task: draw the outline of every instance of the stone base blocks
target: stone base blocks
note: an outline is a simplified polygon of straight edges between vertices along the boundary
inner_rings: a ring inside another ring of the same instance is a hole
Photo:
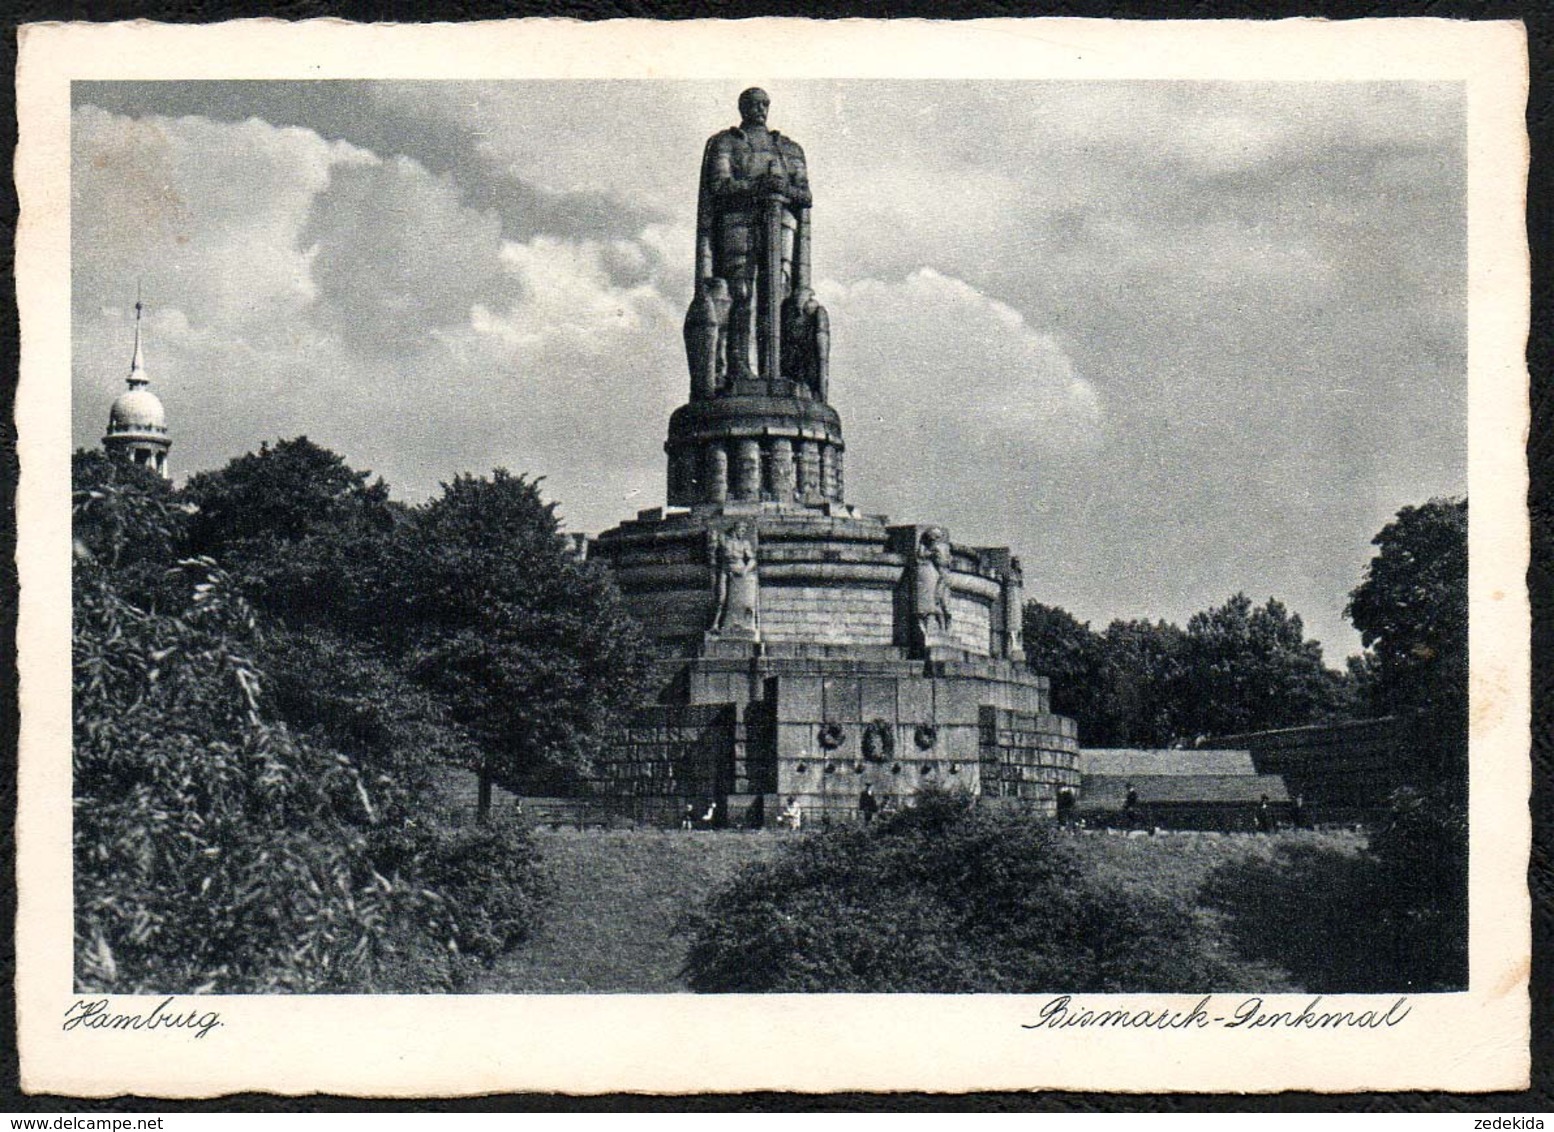
[[[593,539],[588,554],[608,564],[631,609],[660,647],[660,692],[609,747],[593,785],[594,793],[637,820],[668,824],[714,806],[730,821],[770,824],[792,798],[809,818],[853,821],[864,785],[885,806],[902,805],[926,785],[960,789],[998,804],[1051,813],[1060,787],[1078,788],[1077,738],[1073,721],[1051,714],[1047,680],[1026,669],[1018,631],[1022,591],[1019,562],[1004,548],[955,547],[945,527],[892,524],[835,501],[812,507],[767,500],[711,504],[672,514],[653,509]]]

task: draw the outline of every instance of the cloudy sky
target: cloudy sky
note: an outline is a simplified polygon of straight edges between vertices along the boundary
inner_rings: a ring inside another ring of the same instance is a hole
[[[1026,565],[1027,593],[1102,626],[1113,617],[1186,617],[1239,591],[1286,601],[1338,665],[1359,643],[1340,613],[1370,554],[1369,539],[1400,506],[1466,490],[1465,102],[1454,84],[770,82],[772,124],[805,145],[815,197],[814,268],[833,323],[832,394],[848,435],[848,499],[869,511],[947,525],[958,542],[1012,545]],[[265,441],[304,433],[418,501],[458,473],[502,467],[543,476],[572,530],[596,531],[664,499],[664,425],[687,391],[679,325],[690,294],[697,169],[705,137],[737,120],[735,83],[619,82],[572,83],[76,83],[73,136],[73,419],[76,444],[95,446],[128,366],[137,278],[147,301],[146,365],[169,411],[176,473],[215,467]]]

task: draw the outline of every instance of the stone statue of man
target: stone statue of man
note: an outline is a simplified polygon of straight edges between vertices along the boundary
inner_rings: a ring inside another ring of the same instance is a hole
[[[808,234],[811,199],[802,147],[765,125],[770,99],[764,91],[753,87],[739,95],[740,125],[715,134],[705,145],[698,208],[696,281],[698,292],[713,278],[725,279],[731,300],[728,337],[728,368],[730,380],[781,377],[780,319],[783,300],[796,288],[808,285]]]
[[[920,640],[925,645],[930,644],[937,633],[949,629],[951,621],[951,593],[950,572],[953,559],[953,549],[945,531],[938,527],[928,527],[920,536],[915,554],[914,607]]]
[[[726,533],[714,536],[717,606],[712,632],[722,636],[755,639],[759,636],[759,585],[757,552],[755,538],[748,523],[741,521]]]

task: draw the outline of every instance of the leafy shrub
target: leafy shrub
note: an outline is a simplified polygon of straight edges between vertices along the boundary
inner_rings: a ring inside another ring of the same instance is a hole
[[[925,790],[915,805],[867,827],[820,831],[797,840],[775,861],[750,866],[685,923],[691,940],[684,972],[693,989],[706,992],[802,992],[1037,993],[1047,991],[1189,991],[1209,988],[1222,974],[1187,907],[1093,881],[1047,822],[978,808],[969,795]]]
[[[121,991],[248,991],[339,989],[350,985],[368,966],[394,904],[394,886],[370,867],[365,838],[338,813],[339,799],[369,807],[366,789],[348,759],[300,740],[259,713],[260,674],[242,647],[251,630],[251,613],[228,593],[221,572],[206,563],[192,611],[184,617],[146,612],[120,599],[99,571],[87,564],[76,570],[74,612],[74,846],[78,980],[86,988]]]
[[[542,870],[527,835],[515,829],[449,830],[429,804],[438,768],[469,745],[433,697],[410,682],[369,645],[319,628],[281,626],[250,606],[241,584],[209,558],[175,561],[189,513],[162,481],[87,455],[77,458],[73,649],[75,926],[78,983],[87,990],[259,992],[451,989],[461,954],[489,958],[528,934],[544,901]]]
[[[495,958],[531,937],[555,891],[541,864],[538,847],[528,829],[514,820],[455,827],[439,823],[413,823],[384,840],[379,860],[399,860],[402,868],[425,886],[423,910],[425,930],[438,940],[449,941],[459,953],[483,959]]]
[[[1441,990],[1466,988],[1468,975],[1468,826],[1466,804],[1454,782],[1426,790],[1405,787],[1392,794],[1387,821],[1371,838],[1370,849],[1378,863],[1382,884],[1389,897],[1379,912],[1409,986]]]

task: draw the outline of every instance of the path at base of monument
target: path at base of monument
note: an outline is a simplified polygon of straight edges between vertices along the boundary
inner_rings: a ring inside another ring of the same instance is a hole
[[[537,938],[499,960],[468,989],[488,993],[674,993],[688,990],[678,973],[689,941],[673,931],[681,917],[748,863],[772,857],[793,835],[778,832],[576,831],[540,831],[540,844],[558,887],[558,898]],[[1284,833],[1276,836],[1189,834],[1126,837],[1101,834],[1076,836],[1073,843],[1100,878],[1173,900],[1192,903],[1206,877],[1218,866],[1270,858],[1279,845],[1300,842],[1351,852],[1359,849],[1363,838],[1354,834]],[[1238,985],[1269,993],[1299,989],[1284,972],[1249,961],[1236,963]]]

